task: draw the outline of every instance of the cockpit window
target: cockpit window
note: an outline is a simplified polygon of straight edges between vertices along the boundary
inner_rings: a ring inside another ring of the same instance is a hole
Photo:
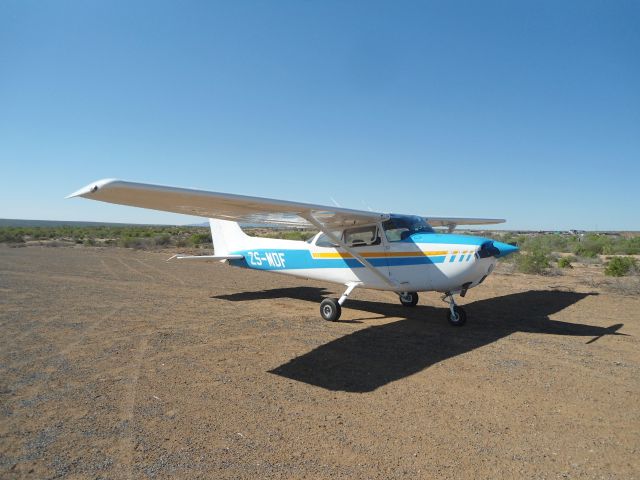
[[[361,227],[344,230],[344,240],[347,245],[355,247],[360,246],[375,245],[380,243],[380,239],[377,233],[377,228],[374,224],[374,226]]]
[[[335,231],[331,233],[351,247],[367,246],[380,244],[381,241],[377,226],[373,225],[374,226],[358,227],[341,231]],[[315,245],[321,247],[335,248],[338,247],[325,233],[320,233],[315,241]]]
[[[433,229],[423,218],[418,216],[398,215],[391,215],[391,218],[383,223],[383,228],[389,242],[396,242],[404,240],[413,234],[418,233],[434,233]]]

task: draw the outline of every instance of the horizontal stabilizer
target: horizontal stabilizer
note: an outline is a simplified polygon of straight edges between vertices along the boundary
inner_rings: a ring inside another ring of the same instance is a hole
[[[220,261],[241,259],[244,258],[242,255],[192,255],[176,254],[166,260],[168,261],[175,259],[191,259],[212,260],[216,260]]]

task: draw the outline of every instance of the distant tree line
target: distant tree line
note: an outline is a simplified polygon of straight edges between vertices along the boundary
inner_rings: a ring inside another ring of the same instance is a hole
[[[610,259],[605,267],[605,274],[619,276],[635,272],[638,268],[636,260],[631,257],[623,258],[617,256],[640,255],[640,235],[616,236],[591,233],[582,235],[543,234],[517,235],[509,232],[491,235],[498,241],[517,244],[521,250],[520,254],[507,257],[505,261],[514,262],[518,270],[525,273],[543,274],[553,267],[564,268],[572,268],[572,262],[597,263],[601,255],[615,257]],[[186,248],[212,248],[210,229],[206,227],[174,226],[106,226],[78,226],[0,227],[0,243],[19,245],[29,242],[39,242],[55,246],[60,245],[79,244],[87,246],[115,246],[138,249],[158,249],[171,247]],[[248,229],[247,234],[252,235],[294,240],[307,240],[313,236],[315,232],[296,230]]]

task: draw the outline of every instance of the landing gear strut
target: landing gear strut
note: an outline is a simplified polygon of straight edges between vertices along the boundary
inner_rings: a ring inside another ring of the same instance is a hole
[[[402,305],[406,307],[414,307],[418,302],[419,297],[417,292],[401,292],[398,294],[399,298]]]
[[[341,306],[347,299],[350,294],[355,288],[358,284],[357,283],[347,284],[347,288],[343,294],[339,299],[331,298],[326,298],[321,302],[320,307],[320,311],[322,318],[328,321],[338,321],[341,315]]]
[[[447,312],[447,318],[450,324],[454,326],[463,326],[466,322],[466,313],[464,309],[456,304],[454,297],[452,293],[447,293],[443,296],[442,300],[449,303],[449,308]]]

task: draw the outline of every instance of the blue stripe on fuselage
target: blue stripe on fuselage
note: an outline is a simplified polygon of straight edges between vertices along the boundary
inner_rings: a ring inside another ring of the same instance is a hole
[[[355,258],[313,258],[310,250],[274,249],[255,249],[231,252],[235,255],[243,255],[243,259],[228,261],[231,265],[255,269],[268,270],[311,269],[320,268],[363,268],[362,264]],[[418,265],[426,265],[444,262],[445,255],[438,256],[392,257],[367,258],[367,261],[375,267]]]

